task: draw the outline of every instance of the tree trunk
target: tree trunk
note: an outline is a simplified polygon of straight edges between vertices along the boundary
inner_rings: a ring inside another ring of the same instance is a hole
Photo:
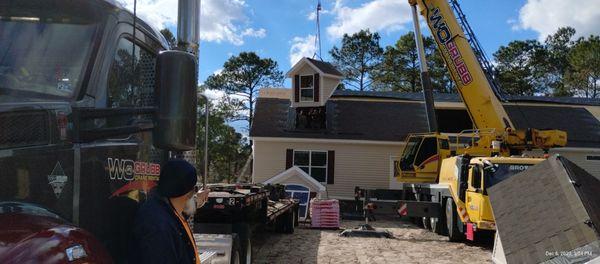
[[[253,93],[254,89],[250,89],[249,94],[249,110],[248,127],[248,131],[250,130],[252,125],[253,119],[254,106],[253,103]]]

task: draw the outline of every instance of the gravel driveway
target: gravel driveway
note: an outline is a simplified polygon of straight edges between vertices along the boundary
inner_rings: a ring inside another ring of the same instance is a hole
[[[370,223],[376,228],[385,228],[394,234],[395,239],[377,238],[338,237],[340,230],[316,230],[302,224],[296,229],[294,234],[288,234],[264,233],[253,242],[254,263],[397,263],[491,263],[491,245],[481,245],[449,242],[447,238],[419,228],[407,222],[388,220],[382,220]],[[363,222],[357,221],[342,221],[342,228],[354,228]]]

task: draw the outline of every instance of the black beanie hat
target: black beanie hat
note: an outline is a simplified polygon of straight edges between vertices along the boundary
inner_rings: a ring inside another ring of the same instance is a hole
[[[187,161],[178,159],[174,159],[168,161],[161,169],[157,190],[160,195],[167,198],[180,197],[193,190],[197,182],[197,176],[196,169]]]

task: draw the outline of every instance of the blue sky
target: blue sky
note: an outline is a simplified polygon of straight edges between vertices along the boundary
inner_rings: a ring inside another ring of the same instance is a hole
[[[292,62],[304,56],[311,56],[315,53],[314,37],[316,33],[316,23],[313,17],[318,0],[201,0],[202,12],[201,20],[200,75],[200,82],[221,69],[224,62],[231,56],[244,51],[254,51],[264,58],[271,58],[278,62],[280,68],[284,73],[291,68]],[[561,26],[573,26],[578,32],[578,36],[586,36],[590,34],[600,35],[600,0],[578,0],[576,6],[572,1],[558,0],[459,0],[465,14],[488,56],[491,58],[494,51],[513,40],[532,39],[542,40]],[[321,0],[323,9],[321,16],[321,31],[323,60],[329,60],[328,51],[335,45],[339,45],[341,37],[344,33],[351,34],[365,28],[381,33],[381,46],[391,45],[402,35],[413,29],[408,0]],[[159,29],[166,27],[176,33],[177,0],[138,0],[138,15]],[[117,0],[123,2],[129,8],[133,7],[133,0]],[[422,27],[423,34],[429,34],[429,29]],[[290,83],[288,79],[284,86],[289,87]]]
[[[263,28],[267,31],[263,38],[245,38],[243,46],[225,42],[220,43],[205,41],[201,42],[200,63],[200,81],[204,80],[211,74],[222,67],[223,62],[231,55],[244,51],[255,51],[262,57],[272,58],[278,62],[281,70],[285,72],[291,67],[290,56],[290,51],[294,38],[305,38],[310,35],[316,35],[316,21],[309,19],[309,14],[314,11],[317,1],[297,0],[276,1],[252,0],[246,2],[248,7],[247,13],[253,27]],[[538,38],[538,33],[530,29],[522,30],[513,30],[507,21],[518,19],[519,9],[524,5],[525,1],[514,0],[506,1],[471,1],[463,1],[462,7],[485,50],[490,56],[499,46],[504,45],[516,39]],[[335,1],[322,1],[326,13],[321,15],[321,25],[322,53],[325,60],[329,59],[328,51],[335,45],[339,46],[340,39],[329,34],[327,30],[335,21],[335,16],[327,12],[334,7]],[[402,23],[402,28],[380,30],[382,46],[391,45],[403,34],[412,30],[412,22]],[[370,1],[347,1],[346,6],[352,8],[359,8]],[[428,30],[423,28],[424,34],[429,34]],[[401,0],[399,2],[405,3],[407,1]]]
[[[281,70],[285,72],[291,67],[290,55],[294,54],[297,59],[300,55],[311,56],[314,52],[313,38],[316,33],[316,23],[310,14],[314,12],[318,0],[202,0],[200,68],[200,82],[204,81],[209,75],[220,69],[229,56],[237,54],[242,51],[255,51],[262,57],[268,57],[277,61]],[[552,33],[560,26],[571,25],[583,35],[600,33],[600,0],[578,0],[577,6],[565,0],[459,0],[464,11],[482,45],[489,56],[500,46],[518,39],[544,39],[546,35]],[[325,61],[329,58],[328,51],[335,45],[339,45],[341,34],[346,33],[352,34],[364,27],[381,33],[381,46],[392,44],[403,34],[413,29],[408,0],[322,0],[321,31],[323,54]],[[177,0],[138,0],[138,14],[158,28],[166,27],[176,32]],[[122,0],[128,8],[133,6],[133,0]],[[430,34],[425,27],[423,33]]]

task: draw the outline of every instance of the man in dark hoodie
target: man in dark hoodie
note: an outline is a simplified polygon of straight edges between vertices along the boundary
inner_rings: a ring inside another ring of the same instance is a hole
[[[197,202],[204,203],[208,196],[208,191],[198,192],[196,170],[191,164],[183,160],[169,160],[162,168],[157,186],[137,212],[132,234],[129,263],[200,263],[198,252],[194,240],[193,233],[184,217],[194,214]]]

